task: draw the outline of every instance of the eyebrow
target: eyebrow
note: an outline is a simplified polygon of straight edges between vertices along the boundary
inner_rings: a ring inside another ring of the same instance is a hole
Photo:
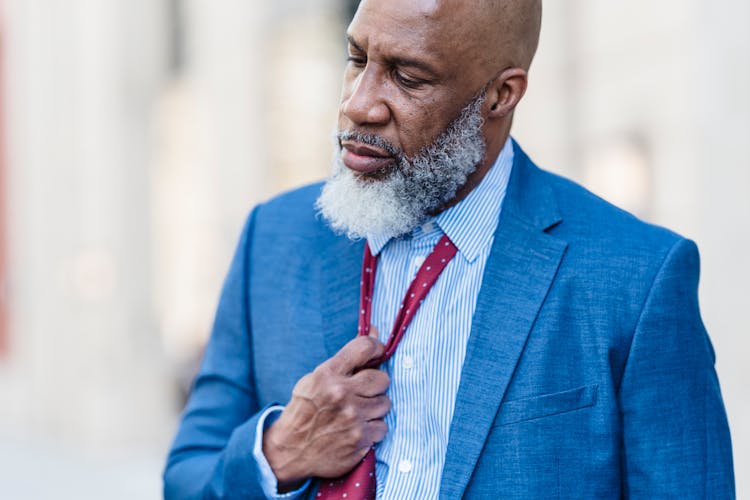
[[[386,59],[389,64],[401,67],[412,67],[424,71],[433,77],[437,77],[437,73],[431,66],[424,62],[419,60],[402,57],[387,57]],[[347,34],[346,38],[349,44],[356,50],[360,52],[366,52],[354,39],[352,36]]]

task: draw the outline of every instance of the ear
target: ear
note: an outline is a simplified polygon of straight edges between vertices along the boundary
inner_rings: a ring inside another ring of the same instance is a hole
[[[486,99],[486,104],[488,107],[487,119],[508,117],[511,114],[526,92],[528,81],[527,72],[521,68],[509,68],[504,70],[490,83]]]

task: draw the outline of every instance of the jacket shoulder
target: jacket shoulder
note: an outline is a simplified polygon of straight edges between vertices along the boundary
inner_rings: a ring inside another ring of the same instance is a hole
[[[609,247],[614,251],[618,249],[651,253],[668,250],[684,237],[669,229],[643,220],[629,212],[618,207],[598,196],[574,181],[544,170],[538,169],[539,175],[543,176],[552,188],[562,217],[562,222],[559,229],[571,242],[587,240],[599,248]]]
[[[321,216],[319,216],[315,207],[315,203],[321,191],[323,183],[319,182],[300,187],[280,194],[258,205],[255,209],[255,235],[272,236],[276,238],[282,238],[295,235],[299,237],[307,237],[322,230],[330,231]]]
[[[293,189],[279,194],[260,204],[258,210],[262,213],[264,217],[306,217],[315,216],[315,203],[321,191],[323,185],[322,181]]]

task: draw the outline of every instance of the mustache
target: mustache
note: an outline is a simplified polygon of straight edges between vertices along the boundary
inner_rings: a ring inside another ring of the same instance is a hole
[[[340,130],[336,135],[339,147],[341,149],[343,141],[353,141],[379,148],[386,152],[397,161],[401,161],[405,156],[404,152],[395,146],[389,141],[378,135],[354,130]]]

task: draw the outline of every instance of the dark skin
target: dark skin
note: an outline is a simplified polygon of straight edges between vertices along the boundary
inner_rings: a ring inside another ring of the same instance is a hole
[[[481,111],[485,121],[482,130],[486,145],[486,158],[443,210],[459,202],[479,183],[493,164],[509,135],[514,110],[527,88],[527,70],[536,47],[540,10],[539,0],[411,0],[363,0],[348,30],[349,60],[345,71],[339,118],[339,129],[377,134],[411,157],[430,143],[456,118],[466,104],[483,89],[488,89]],[[389,383],[388,376],[380,370],[363,368],[370,360],[378,357],[384,350],[375,333],[368,337],[357,337],[296,384],[291,399],[277,421],[263,435],[263,451],[279,483],[279,492],[297,488],[308,477],[334,478],[347,473],[362,459],[370,447],[385,437],[387,429],[383,419],[391,407],[386,393]],[[385,152],[353,142],[345,142],[343,159],[346,165],[363,175],[370,169],[381,168]]]
[[[373,328],[370,336],[358,337],[348,343],[333,357],[321,364],[311,373],[303,377],[294,387],[291,399],[279,418],[264,434],[263,450],[278,480],[280,492],[293,490],[309,477],[338,477],[350,470],[365,454],[372,444],[383,440],[387,431],[383,418],[390,409],[390,401],[385,394],[390,381],[388,375],[378,369],[361,369],[370,361],[382,355],[385,346],[377,340],[377,331]]]

